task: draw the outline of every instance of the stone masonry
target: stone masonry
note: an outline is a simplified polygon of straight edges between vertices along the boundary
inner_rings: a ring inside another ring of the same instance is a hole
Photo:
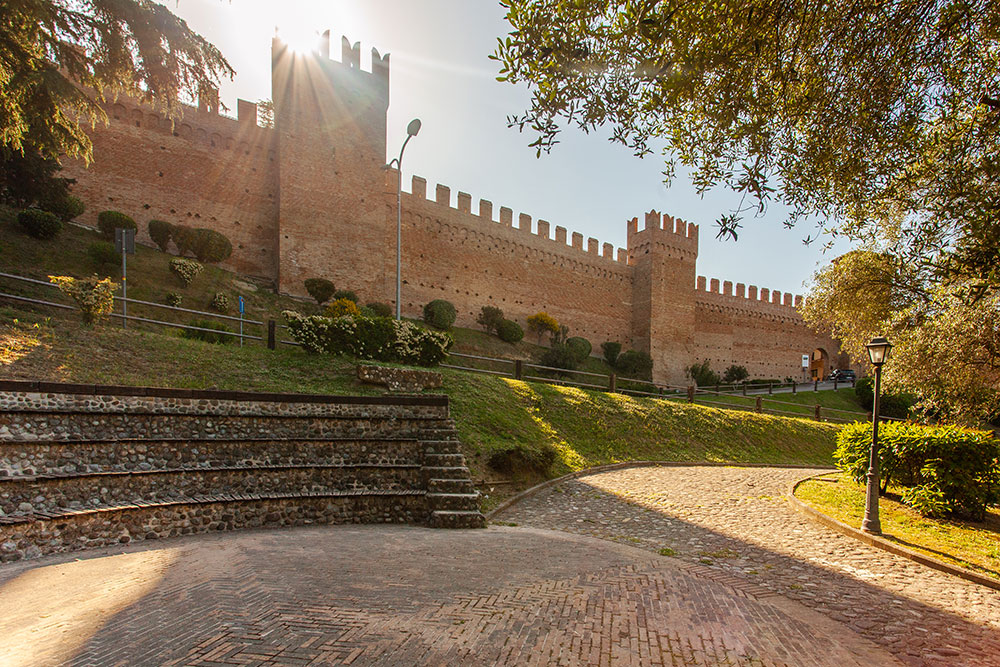
[[[110,125],[93,130],[93,164],[67,163],[67,175],[78,180],[74,190],[88,205],[82,221],[93,225],[100,210],[119,209],[138,220],[141,238],[150,219],[220,230],[234,242],[234,254],[227,264],[236,271],[273,280],[281,293],[304,294],[303,280],[319,276],[356,291],[363,301],[395,301],[396,172],[386,169],[386,114],[389,104],[389,58],[372,49],[371,72],[362,70],[360,46],[342,38],[341,61],[331,60],[329,31],[318,54],[294,53],[276,38],[272,47],[272,97],[275,107],[275,127],[260,127],[256,105],[240,99],[237,119],[221,115],[217,105],[199,104],[175,124],[135,101],[121,99],[107,106]],[[428,300],[443,298],[455,303],[459,326],[473,326],[480,307],[493,304],[524,325],[527,317],[543,309],[595,346],[608,340],[651,353],[657,382],[683,383],[683,367],[707,358],[717,371],[731,364],[745,364],[752,377],[802,378],[801,355],[815,355],[815,372],[829,371],[840,346],[808,329],[798,312],[802,297],[749,285],[696,276],[699,226],[653,210],[627,223],[627,248],[618,248],[531,216],[481,199],[474,211],[471,195],[440,184],[429,194],[426,180],[415,176],[403,198],[402,313],[417,317]]]

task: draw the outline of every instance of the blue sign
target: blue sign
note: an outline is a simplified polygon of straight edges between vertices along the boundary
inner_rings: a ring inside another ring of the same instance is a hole
[[[239,310],[240,314],[244,314],[244,300],[242,296],[239,296]]]

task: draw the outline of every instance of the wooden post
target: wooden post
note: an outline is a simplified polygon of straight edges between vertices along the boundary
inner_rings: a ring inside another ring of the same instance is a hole
[[[695,399],[695,387],[690,385],[687,388],[688,403],[694,403]]]
[[[769,395],[772,395],[773,393],[773,383],[771,382],[769,382],[768,387],[768,391]]]
[[[755,411],[758,413],[762,413],[762,398],[759,396],[756,397],[755,406]]]
[[[818,392],[818,384],[819,380],[817,379],[815,380],[814,381],[814,391],[817,392]]]
[[[521,380],[523,376],[523,360],[518,359],[514,361],[514,379]]]
[[[614,393],[617,391],[616,384],[616,376],[614,372],[609,375],[609,392]]]
[[[797,384],[796,382],[792,382],[792,393],[795,394],[797,393]]]
[[[745,396],[747,395],[746,387],[747,385],[745,381],[742,385],[742,395]]]
[[[834,390],[837,391],[838,387],[838,382],[839,378],[835,378],[834,383]]]
[[[822,420],[821,411],[821,407],[818,403],[815,407],[814,416],[816,421],[820,421]]]
[[[276,322],[269,319],[267,323],[267,345],[268,349],[272,350],[276,350]]]

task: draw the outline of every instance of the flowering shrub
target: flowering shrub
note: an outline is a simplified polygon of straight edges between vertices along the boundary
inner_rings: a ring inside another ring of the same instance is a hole
[[[336,318],[345,316],[350,317],[357,317],[361,315],[361,311],[356,302],[346,298],[338,298],[326,308],[327,317]]]
[[[203,266],[197,262],[189,259],[175,258],[170,261],[169,266],[171,271],[182,281],[185,286],[189,286],[195,277],[203,270]]]
[[[308,351],[314,353],[346,354],[361,358],[426,366],[437,365],[444,359],[454,340],[447,334],[425,330],[410,322],[376,317],[343,317],[305,316],[293,311],[284,312],[291,336]]]
[[[178,307],[182,304],[183,299],[182,295],[174,292],[169,292],[165,297],[165,303],[170,306],[174,307]]]
[[[113,312],[113,295],[118,286],[108,278],[100,279],[96,276],[86,279],[79,279],[67,276],[49,276],[49,280],[77,303],[85,323],[92,324],[102,317]]]
[[[219,292],[214,295],[210,306],[217,311],[223,313],[228,312],[230,305],[229,297],[225,293]]]

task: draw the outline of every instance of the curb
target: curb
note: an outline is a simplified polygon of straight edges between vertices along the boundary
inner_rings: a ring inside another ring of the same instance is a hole
[[[488,522],[513,505],[543,490],[566,481],[598,473],[631,468],[646,467],[727,467],[772,468],[828,469],[832,471],[837,470],[828,466],[799,464],[776,464],[721,462],[690,462],[668,461],[631,461],[592,467],[580,470],[535,485],[509,498],[485,515]]]
[[[1000,591],[1000,581],[948,563],[907,548],[881,537],[873,535],[852,527],[828,516],[795,497],[794,492],[802,483],[822,477],[824,475],[813,475],[794,482],[788,489],[787,496],[792,507],[812,520],[818,523],[864,543],[916,562],[931,568],[995,590]]]

